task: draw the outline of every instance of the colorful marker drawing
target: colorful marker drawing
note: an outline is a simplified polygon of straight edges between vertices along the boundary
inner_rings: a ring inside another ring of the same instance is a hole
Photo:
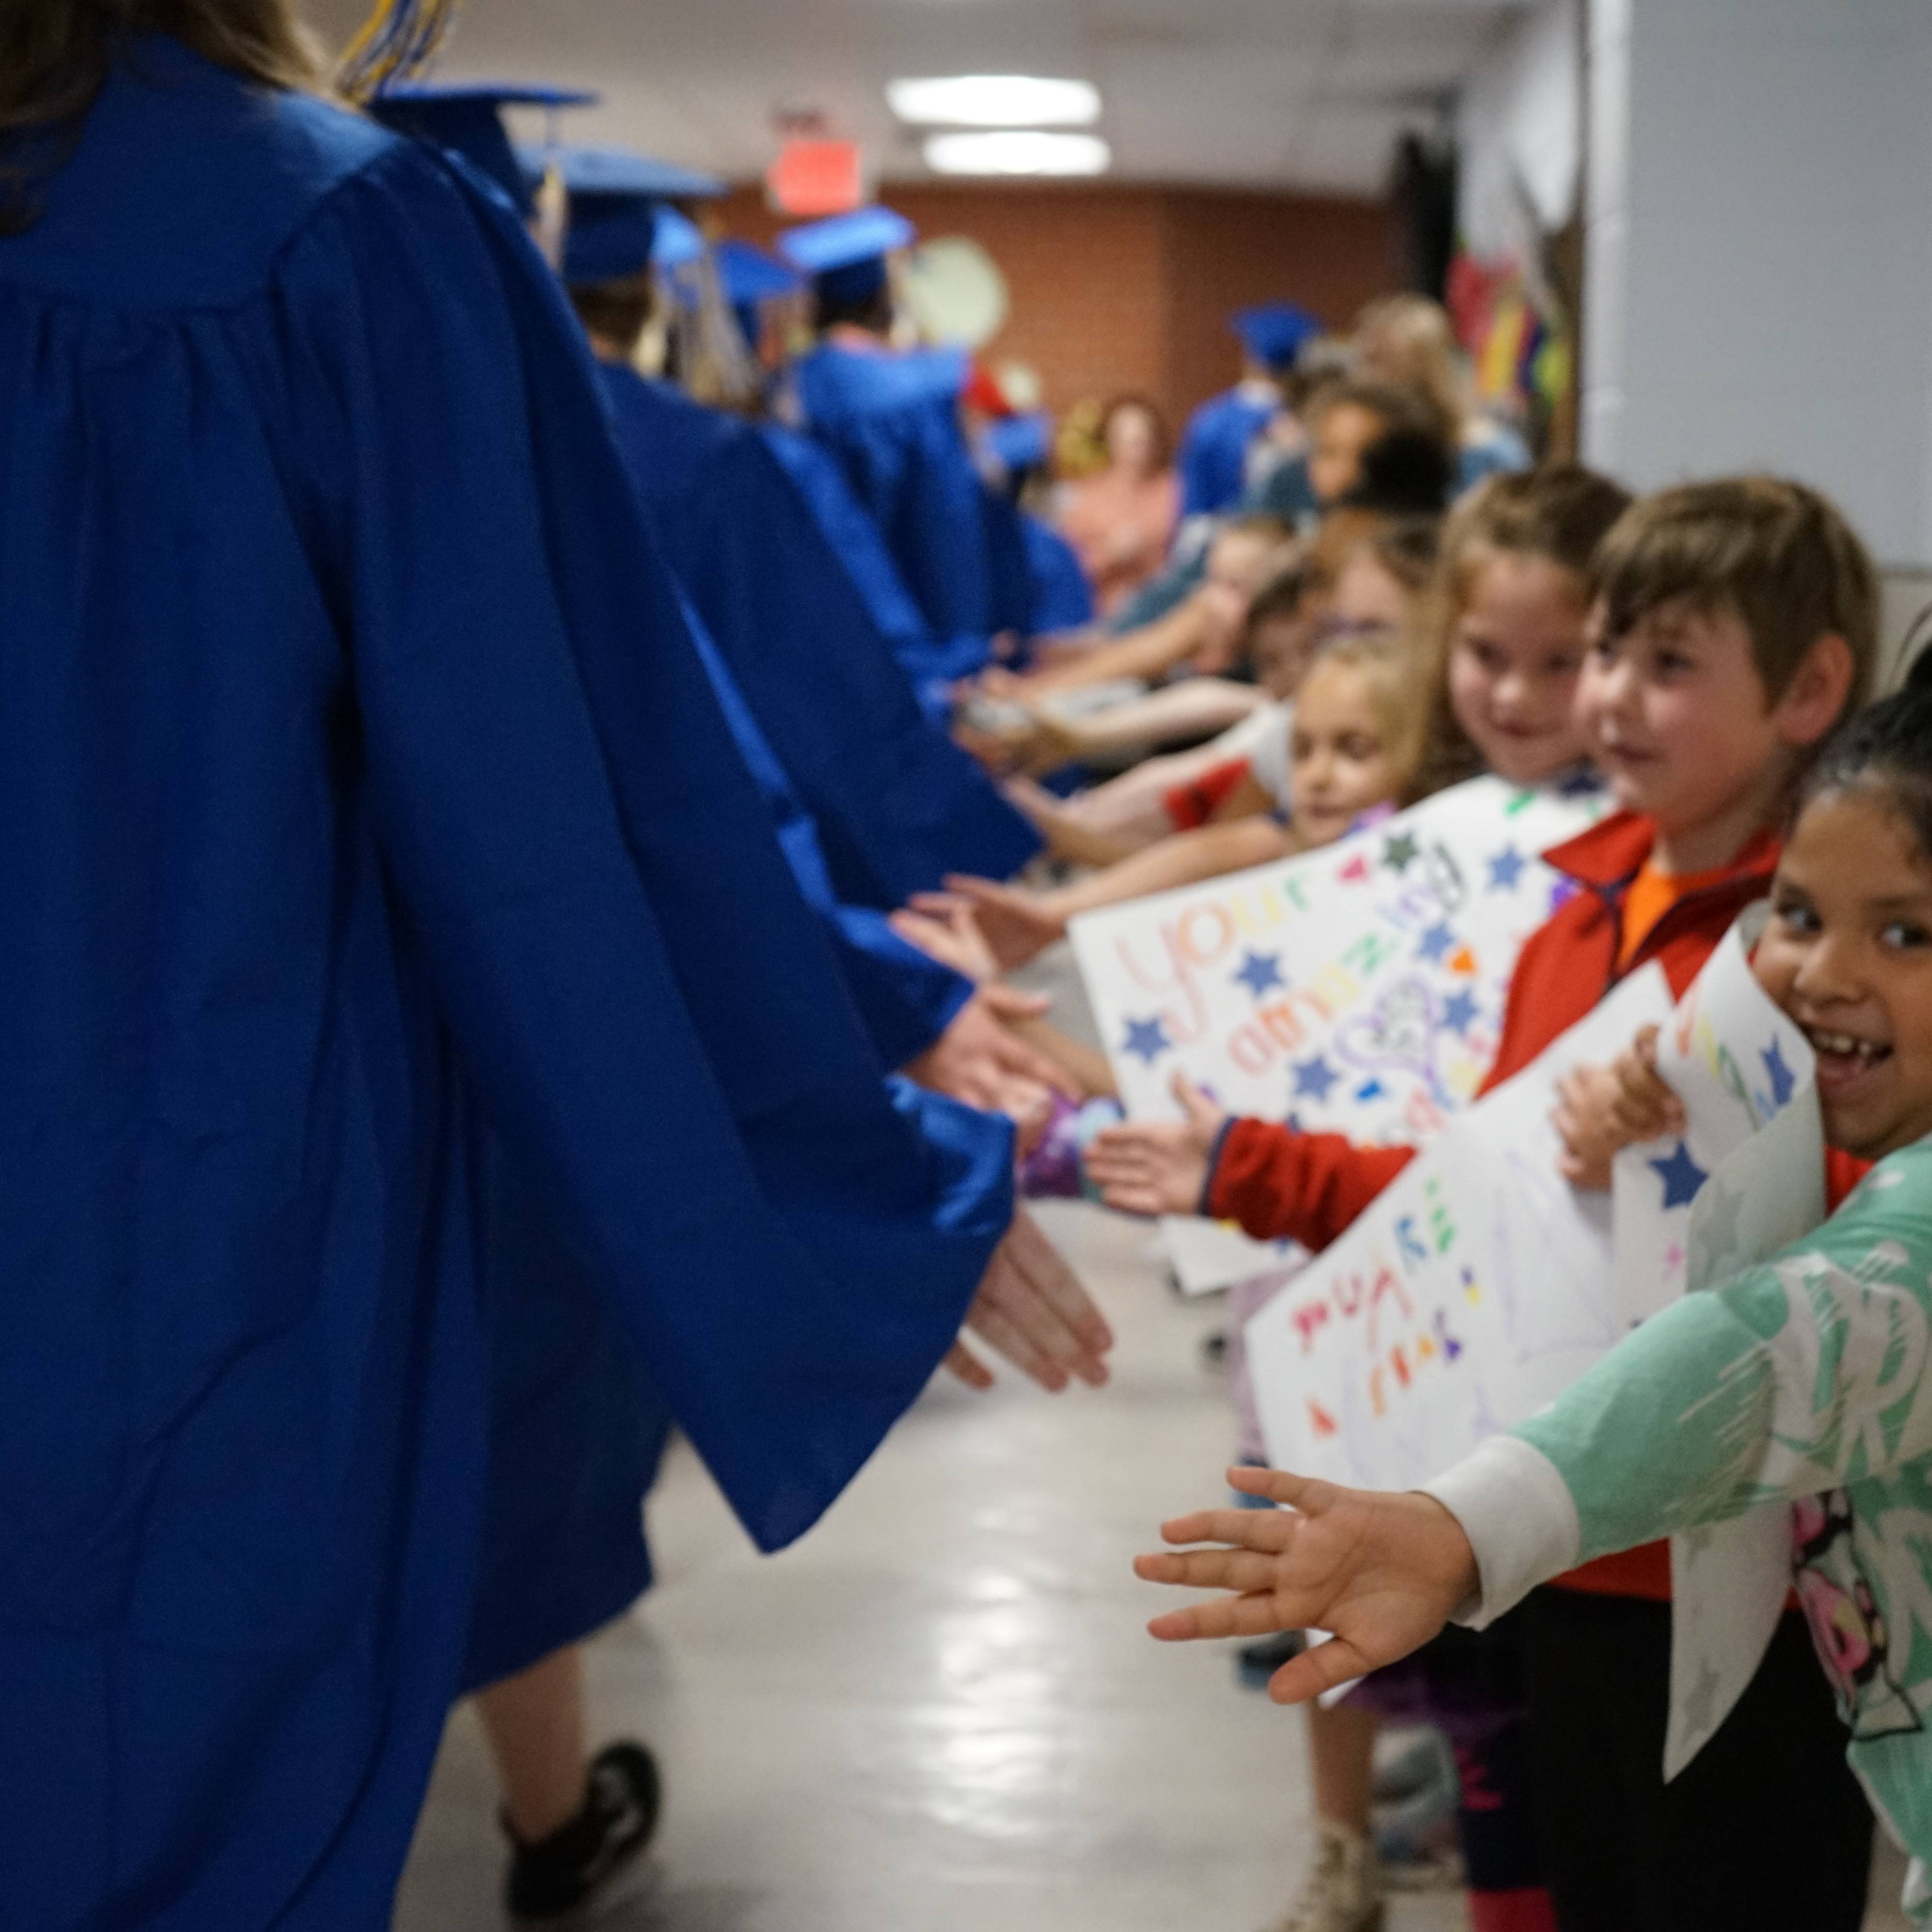
[[[1072,928],[1077,955],[1129,1114],[1172,1118],[1174,1073],[1212,1085],[1231,1108],[1382,1143],[1430,1140],[1474,1096],[1496,1053],[1508,976],[1523,940],[1546,918],[1560,877],[1534,855],[1588,826],[1604,808],[1600,792],[1517,789],[1492,778],[1458,787],[1339,844],[1298,859],[1084,916]],[[1207,1223],[1169,1222],[1169,1248],[1185,1287],[1203,1291],[1280,1264],[1279,1252]]]
[[[1558,1174],[1557,1138],[1548,1118],[1558,1076],[1574,1064],[1605,1060],[1642,1024],[1666,1019],[1671,1004],[1660,970],[1650,967],[1622,984],[1605,1004],[1526,1070],[1462,1114],[1404,1170],[1340,1240],[1308,1264],[1244,1330],[1249,1366],[1270,1458],[1277,1466],[1357,1486],[1407,1488],[1440,1471],[1482,1437],[1532,1412],[1612,1346],[1624,1330],[1618,1310],[1606,1196],[1580,1194]]]

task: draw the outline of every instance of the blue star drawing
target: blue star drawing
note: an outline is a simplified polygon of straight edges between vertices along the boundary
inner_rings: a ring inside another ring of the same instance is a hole
[[[1790,1100],[1795,1087],[1795,1076],[1781,1058],[1781,1042],[1774,1038],[1769,1047],[1760,1054],[1771,1084],[1774,1108],[1782,1108]]]
[[[1129,1020],[1124,1051],[1141,1058],[1144,1064],[1150,1066],[1160,1054],[1172,1046],[1166,1034],[1163,1021],[1158,1016],[1146,1020]]]
[[[1418,944],[1418,956],[1432,963],[1438,963],[1456,944],[1455,935],[1446,922],[1439,922],[1424,932]]]
[[[1284,986],[1285,982],[1280,970],[1280,954],[1264,955],[1252,951],[1246,954],[1241,968],[1233,976],[1237,981],[1245,985],[1256,1000],[1270,989]]]
[[[1668,1210],[1690,1203],[1708,1176],[1689,1154],[1687,1144],[1680,1139],[1674,1152],[1665,1157],[1652,1160],[1647,1163],[1658,1175],[1664,1186],[1664,1208]]]
[[[1487,860],[1491,890],[1508,890],[1514,889],[1527,862],[1511,844]]]
[[[1325,1100],[1330,1090],[1340,1078],[1319,1054],[1308,1061],[1297,1064],[1294,1067],[1295,1096],[1310,1096],[1318,1102]]]
[[[1466,988],[1456,991],[1444,1001],[1442,1014],[1445,1028],[1461,1035],[1479,1018],[1479,1006],[1476,997]]]
[[[1384,866],[1398,873],[1402,872],[1419,854],[1419,848],[1414,837],[1406,832],[1389,838],[1385,842],[1382,862]]]

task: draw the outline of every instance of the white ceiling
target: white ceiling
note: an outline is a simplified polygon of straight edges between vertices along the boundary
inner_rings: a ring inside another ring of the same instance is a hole
[[[1430,124],[1427,98],[1456,89],[1529,0],[469,0],[435,78],[542,80],[596,88],[604,104],[567,117],[568,138],[629,145],[736,178],[759,176],[773,154],[780,110],[818,110],[833,133],[859,137],[874,172],[886,180],[923,178],[916,140],[898,128],[884,104],[883,84],[894,76],[964,72],[1028,72],[1088,77],[1100,87],[1115,179],[1246,184],[1373,194],[1384,184],[1393,141],[1405,128]],[[313,0],[312,14],[326,32],[343,35],[366,10],[365,0]]]

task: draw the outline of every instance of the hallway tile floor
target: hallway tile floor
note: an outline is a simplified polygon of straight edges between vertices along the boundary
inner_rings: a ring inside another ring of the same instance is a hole
[[[1051,1204],[1042,1216],[1106,1306],[1119,1336],[1111,1387],[1049,1399],[1009,1377],[983,1398],[939,1380],[818,1530],[778,1558],[757,1558],[690,1452],[675,1450],[650,1505],[659,1587],[590,1652],[592,1737],[632,1732],[650,1741],[666,1768],[668,1811],[640,1882],[587,1923],[598,1932],[1258,1932],[1286,1908],[1312,1852],[1300,1717],[1237,1686],[1225,1648],[1156,1646],[1141,1628],[1157,1595],[1127,1568],[1162,1515],[1217,1499],[1231,1430],[1226,1394],[1198,1352],[1220,1306],[1179,1300],[1149,1258],[1145,1230],[1080,1204]],[[452,1720],[394,1920],[395,1932],[495,1932],[501,1864],[492,1780],[472,1715],[463,1709]],[[1462,1923],[1458,1899],[1438,1893],[1392,1899],[1386,1932],[1450,1932]],[[1899,1928],[1898,1862],[1882,1857],[1869,1932]]]

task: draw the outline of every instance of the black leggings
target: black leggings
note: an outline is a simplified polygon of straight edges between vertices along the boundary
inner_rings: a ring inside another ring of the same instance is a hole
[[[1787,1612],[1750,1686],[1697,1757],[1667,1786],[1661,1780],[1670,1676],[1670,1610],[1667,1604],[1545,1588],[1525,1605],[1526,1681],[1543,1852],[1562,1932],[1858,1932],[1864,1914],[1873,1829],[1871,1812],[1845,1757],[1846,1736],[1800,1615]]]

